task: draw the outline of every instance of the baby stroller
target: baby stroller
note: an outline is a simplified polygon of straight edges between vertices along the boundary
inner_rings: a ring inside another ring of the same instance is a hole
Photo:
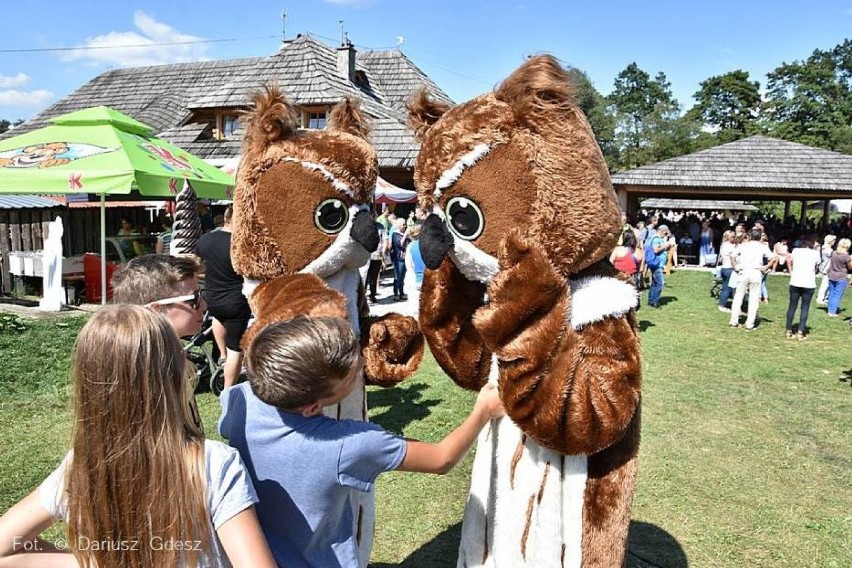
[[[196,385],[209,385],[209,389],[214,395],[218,396],[224,388],[224,368],[219,362],[220,354],[212,333],[212,318],[209,313],[205,313],[200,331],[190,338],[184,347],[184,352],[188,360],[194,364],[196,369]]]
[[[712,278],[711,285],[709,293],[711,298],[718,299],[720,295],[725,282],[721,272],[721,268],[717,267],[712,274]]]

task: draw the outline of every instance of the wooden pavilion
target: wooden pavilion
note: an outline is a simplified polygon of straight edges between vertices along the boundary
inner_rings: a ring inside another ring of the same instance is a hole
[[[827,224],[831,199],[852,199],[852,156],[764,136],[753,136],[744,139],[613,175],[612,181],[622,208],[630,214],[638,212],[640,200],[653,197],[675,199],[712,200],[781,201],[785,203],[784,218],[788,216],[791,201],[801,201],[803,205],[800,222],[803,222],[809,202],[823,201],[823,223]]]

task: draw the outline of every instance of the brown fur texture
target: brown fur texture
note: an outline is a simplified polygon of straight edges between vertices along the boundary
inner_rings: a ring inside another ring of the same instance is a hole
[[[638,462],[638,450],[640,439],[640,417],[639,408],[623,438],[605,450],[589,457],[587,487],[584,500],[583,568],[606,568],[624,565],[628,541],[628,533],[633,493]]]
[[[321,279],[314,275],[303,274],[280,277],[260,284],[251,296],[250,306],[256,317],[254,324],[244,334],[241,344],[245,351],[254,336],[270,323],[288,320],[300,315],[319,317],[325,316],[346,318],[346,304],[343,295],[327,286]]]
[[[574,328],[571,323],[573,298],[570,282],[592,276],[624,279],[606,262],[621,229],[620,214],[605,164],[588,123],[573,99],[573,87],[566,71],[550,56],[537,56],[528,61],[493,91],[451,108],[433,104],[422,94],[410,100],[410,123],[422,142],[414,176],[422,208],[444,210],[453,197],[465,197],[476,203],[484,217],[484,230],[471,244],[498,261],[498,273],[486,284],[467,280],[449,258],[424,275],[420,314],[421,326],[436,360],[457,384],[474,390],[486,382],[493,353],[499,367],[499,391],[510,419],[534,442],[563,454],[589,456],[583,519],[583,566],[620,566],[624,561],[639,442],[641,364],[635,314],[613,315]],[[435,185],[459,160],[483,143],[491,149],[438,194]]]
[[[409,116],[408,125],[414,131],[417,138],[421,140],[426,130],[438,121],[441,117],[451,106],[447,104],[439,101],[432,100],[427,89],[423,88],[414,93],[408,102],[408,110]]]
[[[636,332],[625,318],[608,318],[577,331],[568,324],[570,294],[567,281],[558,273],[540,248],[521,236],[517,230],[504,241],[500,257],[501,270],[489,288],[489,303],[475,313],[474,324],[486,346],[501,361],[500,392],[508,413],[516,424],[542,445],[566,454],[593,454],[608,447],[624,436],[638,406],[641,371]]]
[[[444,259],[438,270],[425,270],[421,289],[420,306],[420,326],[423,333],[428,339],[432,353],[439,364],[459,386],[471,390],[479,390],[487,381],[491,365],[491,353],[486,350],[482,340],[473,324],[472,316],[484,303],[485,285],[466,279],[449,259]]]
[[[362,333],[361,337],[362,353],[364,358],[366,379],[368,384],[386,387],[391,387],[413,374],[422,360],[424,349],[424,340],[415,319],[395,313],[390,313],[380,317],[362,320]]]

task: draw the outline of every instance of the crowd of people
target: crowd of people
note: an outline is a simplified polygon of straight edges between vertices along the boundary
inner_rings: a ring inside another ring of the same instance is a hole
[[[405,217],[398,217],[385,206],[375,220],[380,236],[380,245],[373,254],[365,275],[365,287],[368,291],[369,302],[378,303],[377,290],[383,272],[391,268],[393,272],[393,288],[392,301],[397,302],[407,302],[405,312],[416,317],[419,310],[419,295],[425,267],[420,250],[419,238],[422,225],[425,217],[421,211],[413,210]]]
[[[633,277],[637,290],[648,289],[648,306],[659,309],[666,276],[675,265],[686,264],[683,253],[678,261],[678,252],[693,244],[695,265],[714,268],[719,284],[718,310],[730,313],[729,326],[753,330],[756,326],[759,304],[770,301],[766,280],[770,272],[789,272],[789,301],[786,320],[786,337],[805,341],[810,305],[820,276],[816,302],[827,307],[827,317],[838,317],[839,307],[847,285],[852,264],[849,253],[852,222],[848,215],[832,222],[827,229],[834,232],[825,235],[820,243],[815,236],[817,227],[810,221],[802,226],[796,225],[790,217],[783,224],[773,217],[749,220],[743,217],[725,217],[715,211],[705,215],[697,212],[677,213],[647,212],[632,225],[623,214],[623,235],[609,258],[615,268]],[[745,301],[748,305],[745,323],[740,322]],[[675,234],[661,219],[674,224]],[[799,319],[795,327],[793,319],[798,311]]]

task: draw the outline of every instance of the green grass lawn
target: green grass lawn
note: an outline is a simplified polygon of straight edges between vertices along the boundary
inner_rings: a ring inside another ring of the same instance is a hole
[[[812,305],[809,338],[801,343],[784,339],[784,321],[787,304],[787,277],[770,277],[771,302],[760,306],[760,323],[754,333],[727,327],[727,314],[719,313],[709,295],[710,274],[684,271],[670,276],[661,310],[639,310],[644,361],[643,434],[629,555],[629,566],[852,566],[852,492],[848,486],[852,469],[852,352],[846,316],[852,315],[852,294],[845,294],[843,318],[827,319],[824,308]],[[71,318],[61,324],[31,321],[26,332],[0,331],[0,440],[0,510],[4,510],[40,482],[62,457],[70,434],[66,378],[72,341],[83,320]],[[435,567],[454,566],[471,461],[471,456],[446,477],[396,473],[382,476],[377,489],[378,515],[373,560],[376,566]],[[461,421],[474,397],[454,386],[428,357],[418,374],[395,389],[370,391],[371,419],[403,435],[436,442]],[[214,436],[219,404],[207,393],[198,396],[208,433]]]

